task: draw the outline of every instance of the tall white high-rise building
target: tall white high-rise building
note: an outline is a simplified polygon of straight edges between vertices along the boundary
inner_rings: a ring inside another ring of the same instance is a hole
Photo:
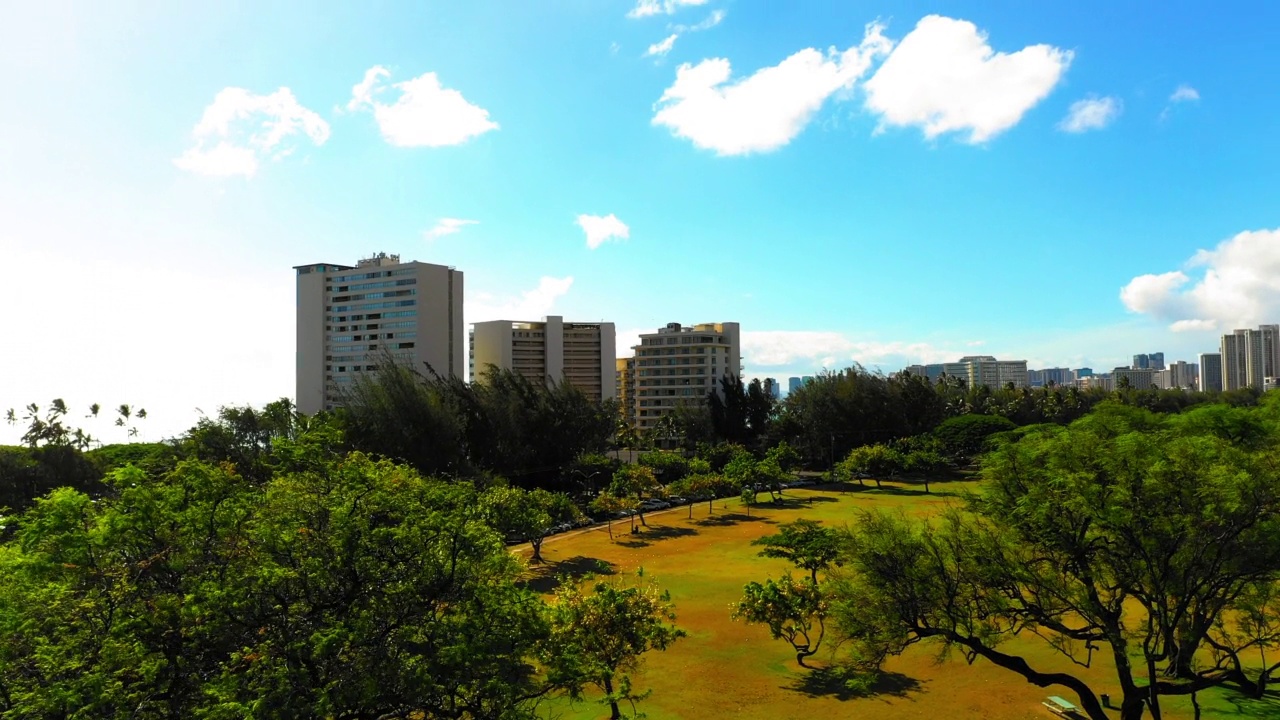
[[[471,335],[471,382],[481,381],[488,366],[515,371],[535,383],[556,384],[567,382],[597,402],[617,397],[617,381],[615,327],[613,323],[602,322],[590,323],[565,322],[561,316],[549,316],[540,321],[520,321],[500,320],[474,323]]]
[[[1268,377],[1276,377],[1280,372],[1280,325],[1260,325],[1257,329],[1235,329],[1232,334],[1223,335],[1221,341],[1222,390],[1233,390],[1250,387],[1262,390]]]
[[[653,427],[659,419],[684,403],[703,403],[710,391],[721,392],[720,380],[727,376],[741,376],[740,330],[737,322],[699,324],[689,327],[671,323],[655,332],[640,335],[640,344],[635,346],[634,397],[636,428],[643,431]]]
[[[418,371],[461,377],[465,371],[465,342],[463,319],[463,273],[450,267],[418,262],[400,262],[399,256],[378,253],[351,266],[329,263],[318,263],[296,266],[297,282],[296,363],[296,405],[301,412],[312,413],[341,405],[344,392],[361,374],[375,371],[378,360],[387,353],[411,363]]]

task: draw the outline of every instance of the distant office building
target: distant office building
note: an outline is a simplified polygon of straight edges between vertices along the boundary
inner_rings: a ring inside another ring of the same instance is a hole
[[[1164,352],[1156,352],[1158,353],[1140,354],[1134,355],[1132,369],[1142,369],[1165,370]]]
[[[1222,390],[1234,390],[1247,387],[1263,389],[1266,377],[1274,377],[1280,374],[1280,325],[1262,325],[1255,329],[1235,329],[1233,333],[1222,336],[1220,349],[1222,368]]]
[[[738,323],[709,323],[686,327],[678,323],[671,323],[655,332],[640,335],[640,344],[635,346],[635,410],[637,430],[651,429],[660,418],[682,404],[704,402],[710,391],[721,393],[720,380],[726,376],[741,376],[740,331]]]
[[[1028,370],[1028,386],[1033,387],[1061,387],[1071,385],[1075,379],[1075,374],[1070,368],[1048,368],[1041,370]]]
[[[443,377],[465,374],[465,340],[463,320],[463,273],[450,267],[418,262],[401,263],[398,255],[378,253],[351,266],[329,263],[317,263],[297,266],[296,365],[296,405],[301,412],[312,413],[340,406],[344,392],[363,373],[374,371],[378,360],[386,352],[424,371],[426,366]]]
[[[994,389],[1013,383],[1015,387],[1029,387],[1029,376],[1025,360],[1013,361],[1001,361],[992,356],[966,356],[956,362],[926,365],[909,365],[904,370],[916,375],[923,375],[935,382],[942,376],[959,379],[968,387],[984,385]]]
[[[1203,391],[1211,391],[1218,392],[1223,389],[1222,380],[1223,380],[1222,359],[1221,353],[1201,353],[1199,357],[1199,389]]]
[[[797,377],[793,376],[788,379],[788,394],[790,394],[813,381],[813,376],[807,376]]]
[[[1161,371],[1164,375],[1164,384],[1160,387],[1194,390],[1198,388],[1199,365],[1195,363],[1189,363],[1180,360],[1168,365],[1166,369]]]
[[[1112,375],[1108,373],[1091,373],[1088,375],[1077,377],[1074,385],[1081,390],[1099,389],[1107,391],[1114,389]]]
[[[1126,379],[1128,388],[1142,390],[1156,387],[1155,376],[1158,371],[1150,368],[1133,368],[1129,367],[1123,368],[1114,368],[1111,374],[1113,386],[1117,388],[1124,386]]]
[[[776,401],[780,399],[780,386],[776,378],[764,378],[762,382],[762,386],[766,396]]]
[[[1094,375],[1093,368],[1083,367],[1072,370],[1074,374],[1077,379],[1087,377]]]
[[[540,321],[495,320],[473,324],[470,353],[472,383],[482,379],[489,366],[514,371],[532,382],[549,386],[568,382],[596,402],[616,397],[615,329],[613,323],[603,322],[589,323],[565,322],[561,316],[549,316]]]

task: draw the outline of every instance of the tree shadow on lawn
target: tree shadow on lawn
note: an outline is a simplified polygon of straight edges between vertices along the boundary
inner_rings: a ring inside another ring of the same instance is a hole
[[[897,496],[926,497],[943,497],[962,498],[967,494],[963,491],[958,491],[937,488],[944,483],[931,483],[929,492],[925,491],[923,483],[911,482],[909,487],[904,487],[897,485],[887,485],[877,488],[873,481],[868,481],[868,485],[860,486],[855,484],[847,486],[846,491],[850,493],[861,493]],[[904,481],[898,480],[894,482],[902,483]]]
[[[697,530],[688,527],[654,526],[647,527],[641,526],[640,532],[629,535],[623,535],[623,539],[615,539],[615,544],[630,548],[637,548],[646,547],[657,541],[699,534]]]
[[[777,524],[775,521],[761,515],[756,514],[749,516],[745,514],[734,512],[726,511],[719,515],[713,515],[694,521],[694,524],[706,527],[724,527],[734,525],[745,522],[772,524]]]
[[[896,672],[880,672],[874,680],[864,686],[856,684],[851,687],[848,682],[851,677],[847,671],[838,667],[814,668],[796,679],[790,684],[782,688],[803,694],[809,697],[830,697],[842,701],[877,696],[887,696],[906,699],[912,693],[919,692],[922,688],[922,683],[915,678]]]
[[[561,585],[564,577],[578,579],[589,574],[604,575],[613,575],[616,571],[613,563],[597,558],[579,555],[554,563],[542,563],[532,567],[529,575],[524,582],[527,588],[539,594],[549,594]]]
[[[1280,692],[1268,689],[1262,698],[1254,698],[1235,692],[1229,692],[1223,700],[1232,706],[1231,716],[1246,718],[1271,718],[1280,717]],[[1202,699],[1201,704],[1206,704]]]

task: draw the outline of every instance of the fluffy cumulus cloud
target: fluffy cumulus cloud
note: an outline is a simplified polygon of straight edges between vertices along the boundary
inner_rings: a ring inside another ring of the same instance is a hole
[[[224,177],[239,175],[252,178],[264,159],[279,159],[292,153],[301,138],[308,138],[317,146],[326,142],[330,134],[329,125],[316,113],[301,105],[287,87],[267,95],[258,95],[242,88],[228,87],[218,93],[192,131],[194,144],[173,161],[178,168],[201,175]]]
[[[1183,84],[1178,86],[1168,99],[1172,102],[1182,102],[1197,101],[1200,99],[1200,95],[1196,89],[1186,84]]]
[[[465,320],[467,324],[492,320],[535,320],[550,314],[558,300],[568,293],[574,281],[572,276],[558,277],[542,276],[535,288],[513,295],[495,295],[491,293],[481,292],[466,297],[464,305]]]
[[[1225,329],[1280,322],[1280,229],[1243,232],[1221,243],[1212,250],[1200,250],[1186,264],[1186,269],[1134,277],[1120,292],[1120,299],[1130,311],[1150,316],[1170,324],[1170,330],[1179,331]]]
[[[981,143],[1016,125],[1026,112],[1046,97],[1061,79],[1073,57],[1071,52],[1040,43],[1012,53],[994,52],[985,35],[971,22],[933,15],[921,19],[913,31],[905,37],[865,85],[867,108],[880,116],[882,126],[919,126],[930,140],[947,132],[965,132],[969,143]]]
[[[587,247],[594,250],[609,240],[629,239],[629,227],[612,213],[606,216],[598,216],[583,214],[578,216],[576,222],[585,233]]]
[[[407,81],[387,85],[391,72],[382,66],[375,66],[367,71],[361,81],[354,86],[347,107],[349,111],[372,110],[383,138],[392,145],[400,147],[436,147],[458,145],[474,137],[499,128],[498,124],[490,119],[488,111],[467,101],[459,91],[443,87],[435,73],[428,72]],[[390,90],[400,92],[394,102],[383,102],[378,99]]]
[[[697,147],[714,151],[720,155],[739,155],[774,150],[787,144],[801,132],[828,98],[839,91],[849,89],[869,68],[874,59],[888,53],[893,44],[882,34],[881,24],[870,24],[860,44],[842,51],[833,49],[823,52],[810,48],[795,53],[777,65],[760,69],[745,78],[733,79],[729,60],[721,58],[708,59],[695,64],[683,64],[677,69],[675,82],[666,89],[656,105],[652,124],[668,128],[674,135],[691,140]]]
[[[1070,106],[1067,116],[1057,125],[1060,130],[1071,133],[1081,133],[1091,130],[1101,129],[1111,124],[1120,113],[1123,105],[1119,99],[1112,97],[1101,98],[1087,98],[1075,102]]]
[[[684,7],[704,5],[708,0],[637,0],[637,4],[628,12],[627,17],[636,19],[660,15],[672,15]]]
[[[432,240],[459,232],[464,226],[478,224],[478,221],[466,219],[444,217],[439,219],[434,226],[424,233],[424,237],[428,240]]]
[[[646,51],[645,56],[665,56],[673,48],[674,44],[678,37],[678,34],[671,34],[663,40],[657,43],[650,45]]]

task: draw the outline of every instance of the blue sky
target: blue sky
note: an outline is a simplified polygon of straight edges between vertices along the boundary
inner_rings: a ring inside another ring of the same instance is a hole
[[[1111,368],[1138,352],[1163,351],[1173,360],[1215,349],[1222,329],[1280,320],[1279,58],[1272,47],[1280,12],[1269,4],[944,2],[867,3],[712,0],[489,2],[461,3],[362,3],[316,11],[310,3],[12,3],[0,8],[0,246],[7,270],[0,286],[0,407],[64,397],[74,404],[130,402],[150,409],[147,436],[174,434],[222,404],[263,402],[293,393],[293,264],[351,261],[377,250],[464,270],[468,320],[561,316],[614,321],[622,339],[669,322],[740,321],[747,374],[782,377],[858,362],[887,370],[979,352],[1049,366]]]

